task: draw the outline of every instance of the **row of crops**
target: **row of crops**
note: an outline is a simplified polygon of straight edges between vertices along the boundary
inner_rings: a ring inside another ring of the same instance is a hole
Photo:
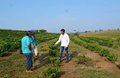
[[[60,62],[59,57],[59,44],[58,46],[54,46],[54,43],[56,42],[52,42],[49,46],[49,50],[50,49],[48,53],[49,62],[45,67],[45,69],[44,69],[40,78],[59,78],[61,74],[60,65],[59,67]]]
[[[24,36],[25,32],[23,31],[19,31],[5,30],[0,30],[0,38],[1,36],[0,41],[0,56],[1,56],[8,52],[9,51],[13,51],[19,48],[20,46],[20,41],[23,36]]]
[[[37,34],[37,41],[38,43],[43,42],[47,42],[45,41],[51,40],[57,37],[58,35],[57,34],[47,33],[41,33]]]
[[[113,45],[113,43],[111,41],[100,38],[96,37],[80,37],[78,36],[80,39],[84,41],[89,43],[93,43],[97,42],[99,44],[103,46],[112,47]]]
[[[107,49],[103,48],[100,46],[96,44],[90,43],[87,42],[89,41],[86,41],[78,37],[76,37],[80,40],[78,40],[72,37],[71,40],[75,43],[81,46],[85,47],[85,48],[98,53],[102,56],[105,56],[109,61],[113,62],[117,61],[118,57],[118,56]]]
[[[26,34],[25,33],[24,31],[19,31],[5,30],[0,30],[0,37],[1,35],[0,42],[0,56],[2,56],[10,51],[14,51],[20,48],[21,42],[22,37]],[[57,36],[57,34],[43,33],[37,33],[37,39],[38,43],[47,41],[53,39]]]
[[[120,37],[117,38],[111,41],[116,45],[117,48],[120,47]]]

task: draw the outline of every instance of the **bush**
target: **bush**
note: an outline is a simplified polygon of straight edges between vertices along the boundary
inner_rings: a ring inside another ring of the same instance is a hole
[[[56,46],[51,45],[51,46],[48,47],[52,50],[55,50],[59,48]]]
[[[57,55],[57,50],[49,50],[49,55],[52,57],[56,57]]]
[[[101,47],[93,44],[88,44],[90,43],[86,44],[85,48],[89,49],[89,50],[98,52],[98,54],[101,49]]]
[[[50,63],[54,65],[54,66],[58,66],[60,63],[60,58],[58,57],[50,57]]]
[[[60,74],[61,72],[59,67],[52,67],[50,66],[46,68],[45,69],[43,72],[44,77],[47,78],[59,78],[60,76]]]
[[[108,56],[110,54],[109,50],[105,49],[101,49],[103,50],[100,50],[99,54],[102,56]]]
[[[91,59],[83,55],[81,56],[76,56],[78,57],[74,58],[74,61],[78,64],[83,64],[88,66],[91,65],[89,66],[93,65],[93,63]]]
[[[8,52],[11,47],[11,44],[4,41],[1,41],[0,46],[0,56],[2,56],[7,52]]]
[[[107,58],[108,58],[109,61],[113,62],[117,61],[118,57],[116,54],[111,54],[113,53],[109,54]]]
[[[1,36],[0,41],[0,56],[4,55],[5,54],[10,51],[14,51],[18,49],[20,49],[21,41],[22,37],[26,34],[25,33],[24,31],[19,31],[5,30],[0,30],[0,38]],[[37,38],[37,41],[38,43],[43,42],[54,39],[55,37],[56,39],[57,34],[47,33],[38,33],[36,34]]]
[[[53,43],[49,45],[49,50],[50,48],[49,53],[49,55],[52,57],[57,57],[58,56],[59,48],[58,50],[59,46],[58,48],[59,45],[54,46],[55,41],[54,43],[53,41]]]

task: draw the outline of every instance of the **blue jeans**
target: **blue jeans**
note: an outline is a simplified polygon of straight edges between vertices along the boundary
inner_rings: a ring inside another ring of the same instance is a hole
[[[27,53],[29,54],[24,54],[26,57],[26,70],[31,70],[33,64],[32,59],[32,53]]]
[[[66,55],[66,62],[70,61],[69,60],[69,57],[68,48],[67,46],[66,50],[64,46],[61,46],[60,49],[60,64],[62,62],[62,58],[64,49],[65,49]]]

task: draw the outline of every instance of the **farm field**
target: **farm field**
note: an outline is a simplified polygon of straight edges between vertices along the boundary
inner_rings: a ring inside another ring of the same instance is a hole
[[[120,78],[120,31],[115,30],[99,32],[89,33],[82,33],[78,35],[70,34],[71,44],[70,42],[69,49],[70,59],[69,63],[65,63],[65,58],[64,56],[62,66],[59,66],[59,44],[58,46],[54,46],[54,44],[57,40],[59,36],[58,34],[48,33],[37,33],[38,45],[38,49],[39,55],[38,59],[35,59],[34,62],[35,69],[33,73],[31,74],[26,74],[25,71],[25,57],[19,53],[20,43],[20,39],[24,36],[25,32],[23,31],[16,31],[0,30],[0,57],[0,78]]]

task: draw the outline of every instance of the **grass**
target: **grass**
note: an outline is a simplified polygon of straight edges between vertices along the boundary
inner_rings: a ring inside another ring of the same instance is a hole
[[[94,61],[93,63],[92,59],[89,59],[91,58],[84,56],[86,55],[82,55],[75,57],[74,60],[77,64],[82,64],[88,66],[94,66]]]
[[[104,38],[92,37],[82,37],[78,36],[78,38],[86,42],[91,43],[95,43],[93,44],[98,43],[100,45],[109,47],[113,47],[113,43],[111,41],[103,39]]]
[[[108,60],[112,62],[116,62],[118,60],[118,56],[115,54],[111,52],[107,49],[101,47],[101,46],[95,44],[84,42],[86,41],[80,40],[78,36],[73,36],[71,39],[72,41],[78,45],[83,46],[85,48],[94,52],[96,52],[102,56],[106,57]]]
[[[86,33],[80,34],[80,36],[89,37],[96,37],[105,39],[111,41],[113,43],[113,47],[111,48],[104,47],[108,49],[115,54],[117,54],[119,59],[117,60],[120,61],[119,58],[120,60],[120,30],[112,30],[110,31],[96,32],[90,33]]]
[[[47,63],[46,59],[45,61],[46,56],[45,57],[45,58],[42,56],[44,60],[44,61],[42,60],[42,62],[40,61],[40,64],[39,62],[39,60],[37,65],[36,63],[36,67],[38,65],[37,69],[35,71],[33,74],[26,74],[25,71],[25,59],[24,55],[20,55],[19,52],[12,52],[10,56],[0,57],[0,78],[37,78],[41,77],[42,73],[42,69],[43,71]],[[41,42],[44,43],[45,45],[45,43],[49,44],[57,39],[54,39],[46,42]],[[42,51],[43,50],[38,50],[41,55],[43,52],[44,56],[46,52]],[[48,44],[47,46],[46,44],[45,46],[48,53],[49,48]],[[46,63],[42,65],[43,61],[44,62]],[[38,46],[38,48],[40,47],[42,46]],[[41,65],[40,67],[39,64]]]
[[[61,73],[61,71],[59,67],[48,66],[43,70],[42,77],[40,78],[59,78]]]
[[[94,69],[80,69],[78,70],[80,78],[120,78],[114,75],[114,74],[103,71],[98,71]]]
[[[0,57],[0,78],[43,78],[43,72],[45,69],[45,75],[47,70],[48,72],[49,66],[47,69],[46,67],[47,63],[46,63],[43,65],[39,67],[39,63],[40,64],[44,62],[45,58],[42,59],[40,57],[36,64],[37,66],[38,64],[38,67],[34,72],[33,74],[26,74],[25,71],[25,57],[21,55],[16,51],[17,52],[13,52],[10,56],[2,57]],[[77,67],[79,68],[75,71],[79,76],[79,78],[120,78],[119,72],[116,73],[116,71],[114,72],[107,72],[104,70],[101,71],[96,68],[92,67],[93,68],[85,68]],[[84,56],[81,56],[82,55],[84,55],[88,53],[89,52],[93,52],[89,50],[84,48],[83,46],[79,46],[73,43],[73,42],[72,40],[69,46],[70,47],[69,49],[71,58],[72,58],[77,58],[77,60],[81,62],[78,62],[81,64],[88,65],[90,64],[92,60]],[[113,40],[117,38],[117,36],[120,36],[120,31],[112,31],[114,32],[113,34],[110,30],[109,32],[92,33],[84,34],[80,34],[84,36],[89,36],[89,37],[93,36],[97,37],[102,38]],[[48,56],[48,53],[50,49],[48,45],[53,43],[53,42],[57,40],[56,39],[52,39],[52,40],[40,43],[38,46],[38,49],[40,54],[43,53],[42,58],[44,54],[45,55],[46,52],[47,54],[45,57],[49,57]],[[51,63],[54,64],[58,64],[58,58],[60,57],[52,57],[54,58],[49,58],[51,59]],[[114,54],[119,54],[119,50],[115,48],[115,49],[112,50],[117,50],[118,52]],[[55,68],[55,70],[57,69],[58,71],[56,72],[60,73],[59,68]],[[76,56],[80,55],[80,58],[79,60],[78,60],[79,57]],[[120,68],[120,66],[118,63],[118,68]],[[49,68],[55,67],[55,65],[51,67]],[[81,43],[78,44],[82,45]],[[112,55],[111,58],[113,58]],[[74,59],[72,59],[73,62]],[[78,39],[77,37],[76,39]],[[107,53],[106,51],[105,53]],[[40,62],[40,58],[41,60]],[[113,43],[114,45],[114,42]],[[105,55],[106,57],[106,54]],[[54,68],[53,69],[54,71]]]
[[[113,30],[109,31],[98,32],[86,33],[80,34],[80,36],[93,37],[97,37],[107,39],[115,39],[119,37],[120,35],[120,30]]]
[[[11,77],[15,78],[15,77],[17,74],[16,75],[14,74],[19,72],[17,71],[21,72],[25,71],[24,68],[25,62],[24,64],[25,59],[23,58],[24,57],[18,54],[14,54],[10,56],[9,55],[9,59],[5,59],[5,60],[0,62],[0,71],[1,75],[0,73],[0,78],[13,78]],[[20,59],[21,56],[22,59]]]

